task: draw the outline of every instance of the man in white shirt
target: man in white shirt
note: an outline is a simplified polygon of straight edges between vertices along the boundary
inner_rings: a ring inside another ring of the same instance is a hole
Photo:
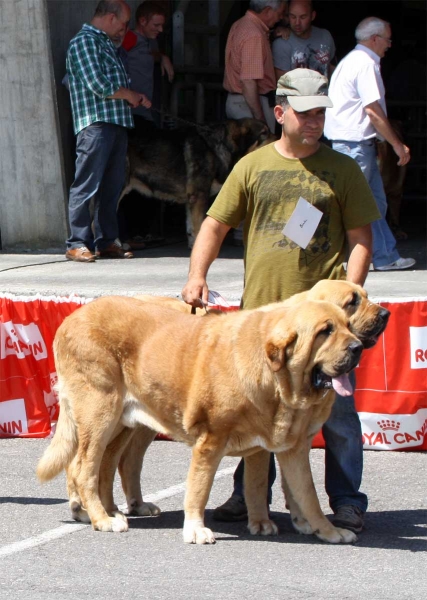
[[[331,141],[334,149],[350,156],[357,161],[367,179],[377,203],[382,218],[372,223],[373,239],[373,263],[375,270],[382,271],[408,269],[417,262],[412,258],[401,258],[396,248],[396,241],[385,219],[387,210],[387,202],[383,184],[376,160],[376,138],[387,140],[392,146],[398,158],[398,166],[406,165],[410,159],[410,149],[401,142],[390,125],[386,114],[385,91],[380,70],[380,60],[392,44],[390,24],[375,17],[367,17],[357,27],[355,33],[357,45],[338,65],[332,76],[329,90],[329,94],[334,106],[326,111],[325,134]]]

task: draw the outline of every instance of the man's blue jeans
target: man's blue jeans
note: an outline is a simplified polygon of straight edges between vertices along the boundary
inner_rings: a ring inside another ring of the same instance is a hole
[[[361,484],[363,468],[363,446],[360,420],[356,410],[353,396],[344,397],[337,395],[329,419],[324,425],[322,431],[325,441],[325,488],[328,495],[331,509],[336,512],[339,506],[346,505],[358,506],[364,513],[367,509],[368,503],[367,496],[359,490]],[[243,480],[244,472],[244,462],[242,458],[234,474],[234,486],[233,495],[244,496]],[[268,500],[271,504],[271,487],[275,478],[274,455],[272,454],[270,460]],[[351,382],[355,387],[355,377],[354,372],[350,375]]]
[[[387,202],[383,184],[377,161],[377,156],[375,142],[371,140],[358,142],[340,141],[335,141],[331,144],[334,150],[352,157],[359,165],[367,180],[376,201],[377,206],[381,215],[381,219],[372,223],[373,241],[373,261],[374,267],[381,267],[392,263],[399,259],[399,254],[396,248],[396,241],[385,219],[387,210]]]
[[[126,128],[113,124],[101,122],[96,122],[78,133],[76,141],[76,167],[75,178],[70,190],[68,211],[71,235],[67,241],[67,248],[75,248],[84,245],[91,250],[97,249],[102,250],[112,243],[119,235],[117,217],[117,203],[125,181],[125,171],[127,144],[127,132]],[[93,234],[91,225],[90,202],[94,198],[94,212],[93,216],[94,230]]]

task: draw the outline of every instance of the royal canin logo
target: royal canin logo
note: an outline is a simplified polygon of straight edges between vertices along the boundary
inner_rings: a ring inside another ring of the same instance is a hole
[[[6,401],[2,401],[0,404],[0,437],[17,436],[28,433],[28,425],[24,398],[19,398]]]
[[[31,355],[37,360],[41,360],[47,358],[47,349],[39,328],[35,323],[26,325],[13,323],[12,320],[4,323],[0,323],[0,358],[3,359],[10,355],[14,355],[19,359],[25,359],[25,357]]]
[[[411,369],[427,369],[427,326],[423,327],[410,327],[410,337],[411,359]]]
[[[362,435],[365,448],[376,449],[398,449],[421,446],[427,434],[427,409],[420,409],[417,413],[409,415],[387,416],[370,413],[359,413],[362,425]]]
[[[382,430],[384,431],[391,430],[398,431],[400,427],[400,422],[388,419],[384,419],[377,422],[377,423]]]

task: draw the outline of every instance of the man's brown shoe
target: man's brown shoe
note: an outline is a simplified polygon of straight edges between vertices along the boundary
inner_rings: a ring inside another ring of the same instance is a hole
[[[95,262],[95,257],[93,253],[85,246],[80,246],[82,247],[72,248],[68,249],[65,254],[66,259],[79,262]]]
[[[98,258],[107,258],[114,259],[121,258],[119,259],[128,258],[132,258],[134,257],[133,253],[129,251],[125,251],[119,242],[114,242],[102,250],[96,250],[95,255]]]

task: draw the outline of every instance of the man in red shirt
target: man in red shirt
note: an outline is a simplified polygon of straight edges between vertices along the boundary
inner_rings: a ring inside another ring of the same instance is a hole
[[[275,129],[275,120],[273,110],[276,86],[276,80],[269,38],[270,30],[283,16],[285,5],[284,0],[250,0],[249,9],[243,17],[234,23],[230,30],[227,41],[225,53],[225,64],[224,87],[228,92],[226,103],[226,117],[236,119],[246,117],[255,118],[266,122],[273,133]]]

